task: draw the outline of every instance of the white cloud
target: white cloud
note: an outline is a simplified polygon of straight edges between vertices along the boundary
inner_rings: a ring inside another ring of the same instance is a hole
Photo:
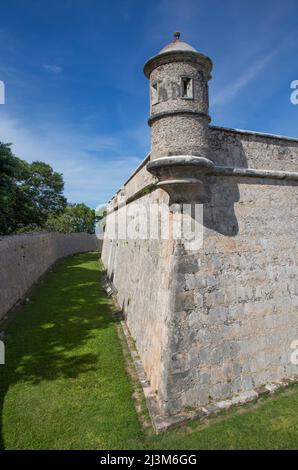
[[[72,202],[84,202],[95,207],[102,201],[108,200],[125,181],[140,162],[143,156],[138,157],[124,151],[125,145],[121,140],[121,136],[113,138],[108,136],[87,136],[75,130],[64,127],[27,127],[24,120],[20,121],[14,117],[0,114],[0,141],[13,142],[13,152],[19,157],[27,161],[41,160],[48,163],[57,171],[63,173],[65,184],[65,196]],[[112,153],[114,158],[108,157]]]
[[[63,69],[61,68],[63,67],[53,64],[43,64],[43,68],[46,70],[56,74],[61,73]]]

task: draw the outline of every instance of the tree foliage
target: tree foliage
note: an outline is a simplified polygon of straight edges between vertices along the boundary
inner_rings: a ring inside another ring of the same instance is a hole
[[[29,165],[29,172],[26,179],[22,184],[22,190],[30,201],[30,222],[38,225],[43,226],[46,222],[50,214],[58,214],[62,212],[66,206],[67,202],[65,197],[63,196],[64,184],[63,178],[61,174],[54,171],[51,166],[40,161],[35,161]]]
[[[80,204],[69,204],[66,208],[62,214],[56,215],[52,214],[48,219],[46,226],[47,231],[52,231],[64,233],[79,232],[86,232],[92,234],[95,232],[95,224],[96,220],[95,211],[86,206],[86,205],[82,203]]]
[[[30,205],[30,201],[23,190],[22,184],[28,175],[29,173],[29,165],[24,161],[14,156],[11,151],[10,144],[5,144],[0,142],[0,234],[6,234],[13,233],[18,227],[27,224],[27,213]]]
[[[0,234],[4,235],[14,233],[45,230],[52,230],[65,233],[76,232],[84,232],[93,233],[96,219],[95,212],[84,204],[67,205],[67,201],[63,194],[64,183],[62,174],[55,172],[50,165],[40,161],[28,163],[16,157],[11,150],[11,144],[0,143]]]

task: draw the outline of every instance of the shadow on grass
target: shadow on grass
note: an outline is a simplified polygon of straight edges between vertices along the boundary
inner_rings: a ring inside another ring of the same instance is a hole
[[[15,316],[4,328],[5,332],[6,362],[5,366],[0,366],[0,406],[1,418],[4,404],[5,396],[10,386],[19,382],[37,384],[41,381],[50,381],[61,377],[76,378],[81,374],[97,369],[95,364],[98,360],[98,354],[84,352],[84,345],[97,329],[109,327],[113,320],[111,315],[106,313],[110,310],[107,299],[99,295],[100,282],[100,275],[99,270],[90,268],[90,262],[98,259],[98,253],[89,253],[64,259],[57,264],[31,292],[29,303],[17,309]],[[0,448],[4,449],[5,445],[3,436],[1,419],[0,429]],[[80,346],[80,352],[74,352]]]

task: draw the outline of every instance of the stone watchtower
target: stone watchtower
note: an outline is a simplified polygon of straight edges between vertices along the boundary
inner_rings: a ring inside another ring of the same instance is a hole
[[[208,113],[208,81],[211,77],[212,62],[209,58],[198,52],[185,42],[180,41],[180,33],[176,32],[173,41],[167,45],[155,56],[147,61],[144,67],[144,73],[150,81],[150,114],[149,123],[151,127],[152,139],[151,158],[155,158],[174,155],[185,155],[208,156],[208,135],[210,119]]]
[[[209,107],[208,92],[208,81],[211,77],[212,62],[209,58],[197,51],[191,46],[184,42],[180,41],[180,32],[175,32],[173,41],[162,49],[158,54],[147,61],[144,67],[144,73],[150,81],[150,116],[148,122],[151,128],[151,161],[146,168],[159,179],[158,185],[164,189],[170,194],[172,202],[189,202],[189,198],[194,199],[193,190],[200,191],[202,200],[202,182],[196,176],[212,166],[209,153],[209,126],[210,118],[208,112]],[[158,160],[167,157],[162,163]]]

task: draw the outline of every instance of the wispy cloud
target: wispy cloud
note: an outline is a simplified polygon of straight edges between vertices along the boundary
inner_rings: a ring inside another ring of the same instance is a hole
[[[28,161],[41,160],[51,164],[56,171],[63,173],[65,184],[65,192],[68,199],[72,202],[84,202],[94,207],[103,201],[108,200],[130,175],[142,159],[133,154],[122,150],[126,147],[123,136],[89,136],[86,144],[86,136],[74,129],[70,129],[65,126],[48,127],[28,127],[24,121],[1,113],[0,118],[0,140],[13,143],[13,150],[16,155]]]
[[[43,68],[46,70],[55,74],[61,73],[63,69],[61,68],[63,67],[53,64],[43,64]]]
[[[231,101],[246,87],[254,81],[257,77],[279,54],[285,50],[291,45],[293,44],[293,33],[289,33],[280,41],[279,46],[276,47],[268,53],[264,55],[260,58],[255,59],[250,67],[243,71],[236,80],[223,87],[220,91],[215,94],[211,100],[210,105],[212,106],[225,104]]]
[[[231,101],[242,90],[254,80],[257,76],[269,63],[277,53],[277,51],[273,51],[261,59],[256,61],[243,73],[234,81],[227,85],[219,92],[213,97],[210,103],[211,106],[216,105],[221,105]]]

